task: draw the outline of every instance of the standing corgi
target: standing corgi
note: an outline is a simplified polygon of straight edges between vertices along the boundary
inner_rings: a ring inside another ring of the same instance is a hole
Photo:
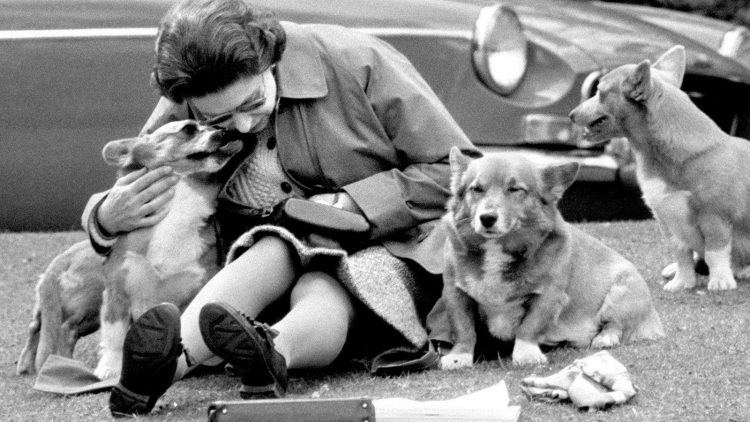
[[[664,285],[664,289],[670,291],[694,288],[697,282],[693,258],[704,259],[709,271],[708,290],[736,289],[736,278],[750,278],[750,173],[746,170],[750,158],[750,142],[725,133],[680,90],[685,70],[686,56],[683,46],[675,46],[662,55],[653,65],[647,59],[638,64],[625,65],[611,71],[600,80],[597,94],[574,109],[570,116],[575,123],[584,127],[591,141],[600,141],[615,137],[627,137],[635,155],[637,177],[646,204],[650,207],[673,246],[677,271],[665,269],[665,274],[675,273],[673,279]]]

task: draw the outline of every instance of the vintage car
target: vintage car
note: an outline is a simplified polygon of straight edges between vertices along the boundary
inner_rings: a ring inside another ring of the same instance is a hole
[[[586,200],[570,199],[563,209],[594,213],[602,209],[621,209],[601,199],[619,197],[620,188],[634,185],[628,165],[600,145],[590,145],[570,123],[566,114],[578,103],[595,92],[599,76],[620,64],[655,58],[674,44],[684,44],[688,53],[688,68],[683,88],[724,130],[750,138],[750,74],[744,28],[700,17],[684,26],[685,14],[590,1],[510,0],[501,4],[476,0],[349,0],[323,1],[295,0],[264,0],[256,2],[274,9],[282,20],[341,24],[381,37],[406,55],[420,71],[471,139],[485,151],[520,150],[539,162],[576,159],[582,166],[577,185],[587,192],[601,192]],[[0,0],[0,179],[0,230],[40,230],[76,228],[84,202],[91,193],[111,187],[115,172],[102,161],[100,151],[106,141],[136,135],[158,98],[149,81],[157,22],[173,2],[169,0]],[[627,201],[638,202],[638,191],[632,189]]]

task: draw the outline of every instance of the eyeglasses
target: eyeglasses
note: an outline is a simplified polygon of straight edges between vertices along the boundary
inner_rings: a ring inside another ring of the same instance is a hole
[[[244,102],[234,109],[222,114],[206,118],[202,114],[199,110],[193,106],[191,106],[198,116],[198,120],[201,124],[212,127],[220,126],[225,123],[236,114],[243,113],[253,113],[264,105],[267,101],[266,92],[267,76],[272,76],[270,69],[260,74],[262,83],[259,92],[248,97]]]

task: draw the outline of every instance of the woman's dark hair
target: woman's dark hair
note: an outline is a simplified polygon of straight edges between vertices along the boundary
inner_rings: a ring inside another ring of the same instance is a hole
[[[280,60],[286,44],[286,35],[278,20],[272,12],[255,8],[241,0],[190,0],[180,2],[168,11],[161,21],[156,43],[156,61],[151,78],[163,96],[180,103],[186,98],[203,96],[220,91],[243,77],[257,75]]]

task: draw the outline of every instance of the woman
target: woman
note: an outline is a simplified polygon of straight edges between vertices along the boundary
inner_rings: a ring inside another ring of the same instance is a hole
[[[435,228],[449,193],[448,151],[454,144],[470,155],[478,153],[410,62],[390,46],[374,38],[338,26],[282,24],[269,13],[259,11],[239,0],[197,0],[178,3],[165,15],[160,26],[153,77],[163,96],[143,130],[147,132],[170,120],[193,118],[215,126],[248,134],[254,147],[244,161],[231,172],[218,200],[220,235],[228,243],[244,232],[229,253],[228,264],[209,281],[180,317],[175,306],[162,304],[146,312],[129,329],[125,343],[121,380],[110,396],[110,410],[117,415],[149,412],[168,386],[194,366],[216,356],[232,364],[242,380],[242,397],[284,395],[288,369],[328,366],[340,355],[362,313],[374,311],[414,345],[427,342],[424,332],[411,332],[397,320],[398,315],[377,310],[368,301],[368,286],[394,279],[419,284],[419,273],[440,273],[443,238]],[[159,222],[167,209],[175,180],[168,167],[133,173],[118,180],[109,192],[91,198],[83,218],[95,248],[104,255],[118,234]],[[252,216],[274,208],[280,201],[297,195],[363,215],[371,226],[368,239],[345,252],[304,242],[282,227],[262,225]],[[282,310],[272,327],[251,319],[280,305]],[[320,257],[336,259],[335,271],[321,263]]]

